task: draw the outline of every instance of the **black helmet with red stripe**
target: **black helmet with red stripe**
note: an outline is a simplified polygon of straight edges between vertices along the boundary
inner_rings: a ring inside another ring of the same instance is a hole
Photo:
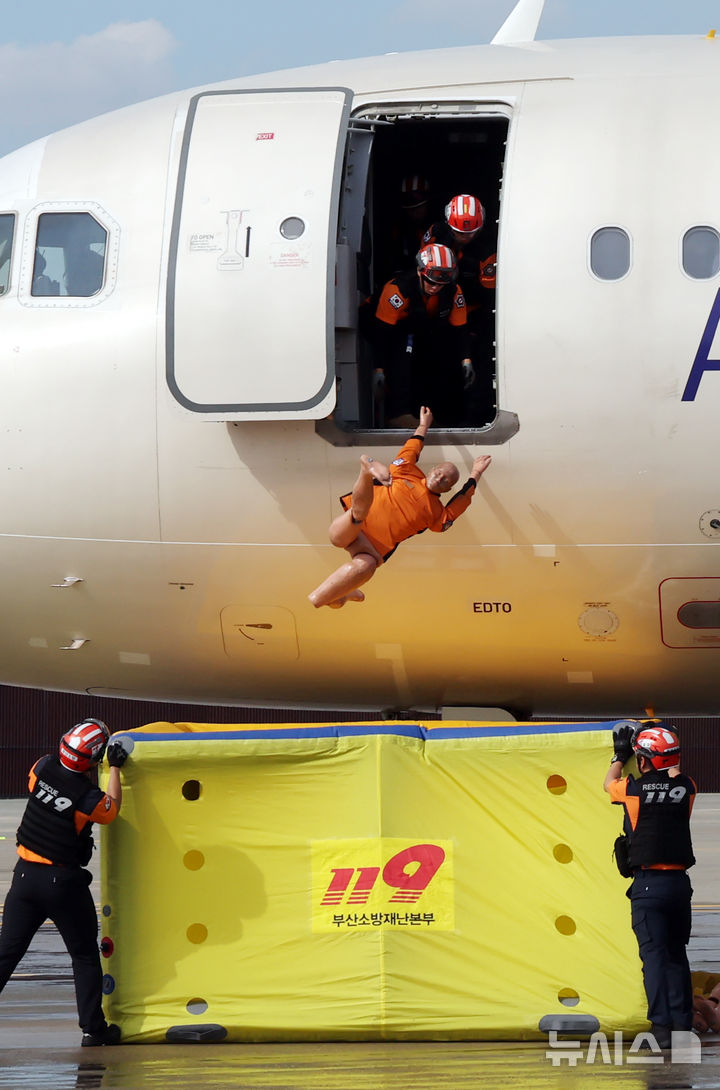
[[[93,718],[88,718],[75,726],[62,737],[59,746],[59,758],[64,767],[72,771],[84,772],[95,766],[101,761],[110,737],[110,732],[107,726],[103,721]]]
[[[632,746],[635,755],[646,757],[657,771],[679,765],[680,757],[680,746],[677,734],[663,725],[644,727],[633,737]]]

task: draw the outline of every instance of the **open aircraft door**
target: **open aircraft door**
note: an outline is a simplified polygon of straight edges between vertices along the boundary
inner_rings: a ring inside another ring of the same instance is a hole
[[[182,148],[169,256],[166,319],[166,373],[170,390],[183,407],[215,420],[324,418],[335,406],[334,290],[338,201],[351,92],[343,88],[292,89],[253,91],[213,91],[195,96],[191,101]]]

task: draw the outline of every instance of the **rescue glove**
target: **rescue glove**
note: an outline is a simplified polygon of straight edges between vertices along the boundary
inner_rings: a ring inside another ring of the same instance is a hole
[[[614,752],[612,761],[621,761],[624,765],[631,757],[633,752],[632,747],[632,740],[635,732],[634,725],[626,722],[616,724],[613,730],[613,738]]]
[[[120,768],[126,761],[128,754],[120,741],[110,742],[106,750],[106,757],[109,766]]]
[[[475,372],[471,361],[464,361],[462,364],[462,368],[464,384],[464,389],[468,389],[475,383]]]

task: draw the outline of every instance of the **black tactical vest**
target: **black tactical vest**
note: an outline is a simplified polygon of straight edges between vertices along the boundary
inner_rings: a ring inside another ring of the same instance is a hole
[[[456,283],[452,282],[442,287],[435,297],[439,300],[436,315],[431,318],[426,308],[420,282],[415,269],[395,277],[393,281],[397,286],[401,295],[408,299],[409,305],[409,317],[412,325],[416,327],[426,322],[432,322],[439,319],[447,320],[452,310],[456,288]]]
[[[78,835],[74,821],[77,805],[93,787],[85,776],[65,769],[57,756],[47,755],[39,760],[35,767],[36,782],[17,831],[17,843],[55,864],[83,866],[89,862],[93,848],[90,822]]]
[[[628,777],[627,794],[640,798],[639,813],[636,829],[630,833],[629,866],[636,868],[662,864],[666,865],[673,864],[688,868],[695,863],[691,841],[689,822],[690,814],[690,801],[695,792],[695,785],[690,778],[682,774],[672,777],[667,774],[667,770],[653,771],[643,774],[638,780]]]

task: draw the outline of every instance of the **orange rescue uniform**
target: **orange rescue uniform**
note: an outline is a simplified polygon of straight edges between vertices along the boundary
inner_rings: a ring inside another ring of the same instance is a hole
[[[412,316],[412,299],[404,283],[397,279],[388,281],[384,286],[376,310],[376,318],[389,325],[396,325]],[[467,325],[467,313],[464,296],[459,286],[455,284],[452,301],[448,304],[445,291],[429,297],[420,292],[416,293],[421,300],[427,317],[433,319],[440,317],[445,318],[451,326],[459,327]],[[415,287],[415,278],[410,283]]]
[[[374,491],[373,502],[367,518],[362,524],[362,532],[386,562],[399,543],[428,529],[434,532],[443,532],[451,527],[456,519],[465,512],[472,502],[476,483],[471,477],[445,506],[437,494],[429,491],[424,472],[416,465],[424,444],[423,437],[414,434],[405,444],[389,468],[393,480],[391,486],[377,485]],[[340,497],[345,511],[351,509],[352,493]]]
[[[497,253],[481,256],[484,246],[484,236],[480,233],[468,242],[464,243],[458,239],[446,222],[442,221],[428,227],[422,239],[422,245],[440,244],[448,246],[456,256],[459,270],[459,281],[465,292],[471,309],[479,303],[483,294],[476,289],[481,287],[493,291],[496,287]]]

